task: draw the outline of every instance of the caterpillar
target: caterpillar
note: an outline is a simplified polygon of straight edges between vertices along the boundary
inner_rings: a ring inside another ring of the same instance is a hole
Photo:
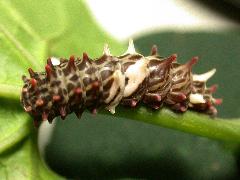
[[[119,104],[133,108],[137,106],[140,102],[156,110],[163,106],[167,106],[171,109],[178,112],[186,112],[187,108],[206,113],[212,116],[216,116],[217,111],[214,105],[221,104],[222,100],[213,98],[212,93],[216,92],[217,84],[210,87],[206,87],[206,81],[215,74],[216,69],[213,69],[203,74],[192,74],[192,66],[198,61],[198,57],[194,57],[184,64],[180,64],[176,62],[177,56],[176,54],[166,57],[161,57],[158,53],[156,45],[152,47],[150,56],[144,56],[136,52],[131,39],[127,50],[122,56],[115,56],[111,55],[108,45],[104,46],[103,55],[95,60],[89,58],[84,52],[82,58],[70,56],[69,60],[64,58],[57,59],[53,57],[47,59],[47,63],[45,67],[45,72],[34,72],[30,67],[28,70],[30,77],[22,76],[24,84],[22,89],[20,101],[25,111],[31,115],[34,119],[35,125],[39,124],[42,121],[47,120],[51,123],[54,118],[60,115],[63,120],[69,114],[73,112],[80,118],[83,111],[87,109],[96,114],[98,108],[103,107],[113,113],[115,113],[115,107]]]

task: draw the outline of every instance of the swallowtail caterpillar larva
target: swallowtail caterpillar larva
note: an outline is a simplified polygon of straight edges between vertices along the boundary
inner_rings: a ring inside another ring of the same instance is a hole
[[[84,52],[82,58],[72,56],[68,59],[62,58],[48,58],[45,68],[45,72],[35,72],[29,67],[30,78],[23,76],[24,83],[21,95],[21,103],[24,108],[34,119],[36,125],[45,120],[51,122],[55,117],[59,116],[63,119],[69,114],[73,112],[79,117],[86,108],[96,114],[98,107],[103,107],[115,114],[115,107],[120,104],[134,108],[141,102],[156,110],[163,106],[167,106],[172,109],[179,112],[185,112],[188,108],[215,116],[218,113],[214,105],[221,104],[221,99],[216,99],[212,97],[212,93],[216,91],[216,84],[210,87],[206,87],[207,80],[215,73],[215,69],[200,75],[192,74],[192,66],[199,60],[196,56],[184,64],[180,64],[176,62],[177,57],[176,53],[166,58],[158,55],[156,46],[152,47],[150,56],[144,56],[136,52],[131,39],[127,50],[122,56],[113,56],[106,44],[102,56],[93,60]]]

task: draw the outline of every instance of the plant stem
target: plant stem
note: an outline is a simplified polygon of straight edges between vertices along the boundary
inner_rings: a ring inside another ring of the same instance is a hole
[[[8,98],[14,100],[18,100],[19,102],[20,92],[21,88],[18,86],[4,84],[0,84],[0,97],[4,98]]]
[[[183,114],[179,114],[175,113],[168,109],[164,108],[158,111],[154,111],[148,108],[141,106],[133,109],[119,106],[116,111],[115,117],[116,116],[144,122],[160,126],[178,130],[193,134],[210,138],[218,140],[236,142],[240,143],[240,119],[231,119],[211,118],[208,116],[201,113],[191,112],[187,112]],[[0,97],[9,98],[13,100],[18,100],[19,102],[20,87],[11,85],[0,84]],[[106,114],[110,115],[110,113],[106,111],[100,111],[100,113]]]
[[[134,109],[129,108],[119,107],[114,116],[117,116],[130,119],[144,122],[160,126],[178,130],[193,134],[210,138],[218,140],[236,142],[240,143],[240,119],[229,119],[211,118],[208,116],[201,113],[191,112],[187,112],[183,114],[178,114],[171,111],[165,108],[157,111],[152,110],[141,106],[141,107]],[[102,112],[106,115],[106,110]]]

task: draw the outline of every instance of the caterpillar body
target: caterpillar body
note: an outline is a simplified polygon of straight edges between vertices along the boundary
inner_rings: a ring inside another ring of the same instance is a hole
[[[192,74],[192,66],[198,61],[198,57],[194,57],[189,61],[182,65],[176,62],[177,55],[175,54],[165,58],[158,55],[156,46],[152,46],[151,55],[146,57],[136,52],[132,40],[130,40],[128,50],[121,56],[112,56],[109,49],[105,44],[103,55],[95,60],[90,59],[85,52],[82,58],[76,58],[72,56],[68,59],[61,58],[60,60],[53,58],[48,58],[45,68],[46,72],[34,72],[30,67],[28,70],[31,78],[22,77],[24,83],[21,94],[21,103],[25,111],[29,113],[34,119],[36,125],[45,120],[51,122],[55,117],[59,116],[63,119],[69,114],[73,112],[80,118],[83,111],[87,109],[95,113],[99,107],[104,107],[112,113],[115,113],[115,107],[119,104],[132,107],[136,107],[140,101],[154,109],[158,109],[165,105],[178,112],[185,112],[188,108],[206,113],[215,116],[217,111],[214,105],[221,104],[221,99],[216,99],[212,97],[212,93],[216,91],[216,84],[210,87],[206,87],[206,81],[215,73],[215,69],[201,75]]]

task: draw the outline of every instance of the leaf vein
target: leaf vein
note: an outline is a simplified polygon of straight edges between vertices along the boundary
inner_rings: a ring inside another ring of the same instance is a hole
[[[27,51],[15,37],[1,24],[0,25],[0,32],[2,32],[5,36],[15,47],[26,59],[32,66],[37,67],[38,67],[38,65],[35,60],[35,59],[31,53]]]

